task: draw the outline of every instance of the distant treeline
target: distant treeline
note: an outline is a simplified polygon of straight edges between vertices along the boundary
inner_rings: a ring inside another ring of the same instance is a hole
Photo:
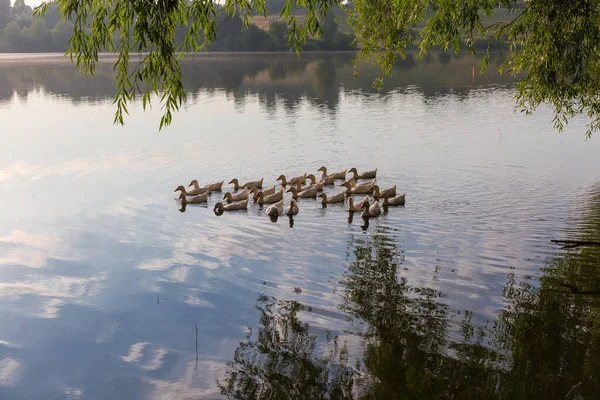
[[[32,17],[32,7],[25,4],[25,0],[16,0],[12,8],[9,0],[0,0],[0,52],[65,52],[68,41],[73,31],[73,24],[69,21],[62,21],[57,4],[51,5],[42,20]],[[227,18],[223,13],[219,18],[219,26],[216,39],[210,46],[211,51],[284,51],[289,50],[287,39],[287,25],[280,21],[272,22],[265,31],[252,23],[248,28],[243,28],[242,19],[236,16]],[[321,24],[323,34],[321,40],[309,39],[304,47],[305,50],[348,50],[353,48],[354,35],[340,32],[334,14],[330,13]],[[180,31],[178,37],[183,38],[183,30]]]

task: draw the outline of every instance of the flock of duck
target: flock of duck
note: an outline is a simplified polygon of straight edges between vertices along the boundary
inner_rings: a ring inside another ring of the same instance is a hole
[[[305,198],[320,198],[322,205],[347,202],[349,213],[362,212],[361,217],[366,218],[376,217],[381,214],[381,207],[398,206],[405,204],[405,193],[397,195],[395,185],[382,191],[376,183],[377,169],[360,173],[354,168],[335,173],[328,174],[327,168],[323,166],[316,171],[323,173],[318,180],[314,174],[304,174],[291,178],[281,175],[276,179],[282,183],[279,189],[275,186],[263,189],[264,177],[258,181],[252,181],[240,184],[238,179],[233,179],[228,183],[233,185],[234,192],[226,192],[223,197],[224,202],[217,202],[214,207],[214,212],[219,215],[226,211],[240,210],[247,209],[250,195],[254,202],[262,205],[269,204],[265,211],[268,216],[276,218],[283,215],[292,217],[298,214],[300,209],[297,200]],[[208,202],[209,193],[222,191],[224,181],[200,186],[197,180],[192,180],[188,188],[194,186],[189,190],[182,185],[176,187],[175,192],[180,191],[179,199],[184,207],[188,204],[198,204]],[[340,192],[333,195],[323,193],[324,186],[335,185],[335,180],[343,180],[339,187],[345,187]],[[284,191],[292,194],[292,200],[284,207]],[[355,203],[352,195],[362,195],[366,196],[360,201]],[[368,194],[373,195],[373,203],[369,199]],[[346,179],[347,174],[352,174],[352,178]]]

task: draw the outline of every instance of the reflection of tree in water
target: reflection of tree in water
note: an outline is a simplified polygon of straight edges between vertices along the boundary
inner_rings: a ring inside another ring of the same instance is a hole
[[[493,365],[500,356],[482,345],[483,335],[472,335],[473,329],[470,320],[471,313],[467,313],[463,322],[464,337],[455,343],[449,339],[450,313],[449,308],[438,301],[441,293],[431,288],[411,286],[406,278],[401,275],[402,253],[398,251],[393,239],[382,228],[375,233],[353,242],[354,259],[348,267],[349,273],[342,281],[346,298],[343,309],[367,324],[366,331],[358,333],[363,337],[365,345],[362,366],[373,382],[366,397],[375,399],[414,398],[485,398],[492,395],[500,373]]]
[[[293,112],[302,102],[306,101],[325,110],[335,111],[339,106],[340,90],[362,93],[385,94],[391,91],[415,85],[426,97],[449,92],[464,93],[485,83],[513,82],[511,77],[490,74],[479,76],[472,82],[471,66],[479,61],[469,58],[453,58],[449,64],[456,73],[448,75],[447,56],[442,63],[431,55],[418,60],[410,52],[404,60],[399,59],[394,66],[394,75],[386,79],[382,91],[375,89],[372,84],[380,71],[372,65],[364,65],[357,77],[353,76],[353,53],[303,53],[299,60],[294,54],[283,53],[261,54],[234,54],[211,53],[185,59],[182,63],[184,86],[188,94],[188,102],[196,102],[200,93],[226,92],[236,103],[243,104],[247,97],[256,95],[270,113],[279,103],[287,112]],[[54,60],[47,63],[41,61],[31,64],[18,63],[0,65],[0,83],[0,101],[11,98],[15,91],[22,97],[42,86],[47,93],[69,96],[75,102],[103,102],[114,95],[116,89],[111,62],[99,63],[94,77],[81,76],[71,64],[62,60]],[[490,63],[498,62],[501,57],[491,57]]]
[[[491,328],[472,324],[473,313],[466,310],[462,324],[461,338],[454,342],[449,331],[449,309],[436,300],[441,294],[429,288],[411,287],[399,271],[402,258],[390,237],[381,231],[353,244],[355,260],[350,263],[348,276],[342,281],[346,291],[345,310],[368,324],[362,335],[365,339],[364,367],[375,383],[371,390],[372,398],[474,398],[539,399],[564,398],[570,391],[573,398],[600,398],[600,247],[586,247],[560,255],[550,261],[538,285],[519,281],[510,273],[503,293],[506,305]],[[588,210],[577,235],[580,240],[595,241],[600,240],[600,189],[590,200]]]
[[[564,398],[572,388],[571,398],[600,398],[600,247],[582,247],[567,252],[550,260],[537,287],[517,281],[514,275],[510,275],[504,290],[508,305],[500,314],[495,332],[497,346],[510,355],[509,370],[512,383],[503,386],[504,394],[513,398]],[[591,194],[589,203],[575,234],[577,239],[598,241],[600,237],[600,189]]]
[[[224,379],[219,382],[222,394],[235,399],[334,399],[351,398],[352,386],[352,369],[347,366],[347,351],[345,346],[338,347],[337,339],[332,341],[328,354],[323,357],[316,357],[314,353],[316,337],[309,334],[309,325],[299,320],[298,313],[307,309],[296,301],[282,300],[260,296],[257,307],[260,312],[260,323],[257,334],[253,338],[249,335],[246,342],[242,342],[235,351],[233,362],[228,363],[227,371]]]
[[[342,279],[344,302],[340,307],[355,319],[363,347],[362,354],[348,354],[334,345],[331,355],[321,358],[314,357],[315,337],[308,335],[309,325],[298,321],[298,312],[304,308],[297,302],[274,301],[266,298],[261,300],[261,325],[256,340],[243,343],[238,347],[223,386],[223,393],[235,398],[276,398],[287,398],[288,391],[298,398],[348,398],[352,393],[356,399],[541,399],[564,398],[595,399],[600,397],[600,247],[584,247],[561,254],[550,260],[538,285],[519,281],[514,274],[509,274],[504,290],[505,306],[492,326],[481,325],[472,311],[465,311],[457,329],[453,321],[457,316],[441,301],[442,293],[432,288],[412,285],[404,274],[403,257],[389,231],[380,227],[376,231],[353,240],[348,272]],[[592,197],[576,235],[580,240],[595,241],[600,240],[600,189]],[[351,369],[345,362],[349,356],[360,359]]]

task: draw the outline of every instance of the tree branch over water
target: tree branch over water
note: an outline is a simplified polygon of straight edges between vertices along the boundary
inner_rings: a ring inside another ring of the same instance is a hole
[[[555,111],[554,126],[560,130],[575,116],[584,115],[590,120],[587,129],[588,137],[600,127],[600,56],[596,46],[600,41],[600,21],[595,0],[568,1],[557,0],[524,2],[517,0],[355,0],[343,6],[339,0],[285,0],[276,11],[269,6],[269,14],[278,16],[288,25],[287,46],[299,54],[309,39],[323,36],[327,16],[333,8],[345,8],[360,49],[356,62],[357,72],[362,61],[374,61],[381,67],[381,75],[374,84],[381,86],[384,78],[391,74],[397,57],[405,57],[407,49],[416,47],[422,56],[437,48],[449,51],[474,53],[487,41],[481,71],[485,70],[492,42],[503,41],[511,49],[499,71],[521,77],[517,86],[516,103],[523,112],[530,113],[542,104],[547,104]],[[93,74],[100,51],[107,50],[119,55],[114,65],[117,72],[116,110],[115,123],[123,124],[129,101],[140,94],[146,107],[152,94],[159,97],[163,108],[161,127],[171,123],[173,112],[177,111],[185,99],[179,60],[187,54],[204,50],[217,38],[218,16],[240,16],[245,27],[250,27],[253,16],[267,16],[267,0],[227,0],[223,3],[201,0],[160,0],[153,2],[142,2],[131,0],[101,1],[55,0],[63,17],[74,24],[67,54],[74,59],[83,73]],[[130,64],[130,53],[147,53],[142,62],[134,65]],[[50,7],[48,2],[35,9],[36,15],[43,15]],[[183,30],[183,40],[177,43],[177,32]],[[134,74],[128,75],[129,68],[134,68]]]

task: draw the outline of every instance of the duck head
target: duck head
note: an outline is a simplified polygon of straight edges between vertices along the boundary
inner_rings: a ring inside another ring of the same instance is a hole
[[[181,191],[183,195],[184,194],[186,193],[186,189],[181,185],[179,185],[174,191],[174,192]]]
[[[380,193],[378,185],[374,184],[372,184],[369,188],[373,193],[375,199],[377,199],[380,197]]]
[[[191,182],[188,186],[188,187],[193,186],[197,188],[199,187],[198,181],[195,179],[191,181]]]

